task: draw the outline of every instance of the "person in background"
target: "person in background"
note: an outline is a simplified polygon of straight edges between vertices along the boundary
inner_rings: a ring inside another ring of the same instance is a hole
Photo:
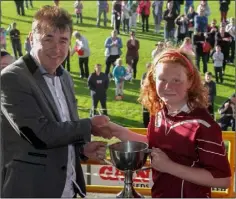
[[[76,18],[76,23],[77,25],[80,18],[80,22],[82,25],[83,21],[83,14],[82,16],[83,5],[81,0],[77,0],[74,2],[74,6]]]
[[[164,50],[165,46],[163,42],[158,42],[155,46],[157,47],[152,51],[151,56],[153,60],[159,53],[160,53]]]
[[[25,16],[24,4],[24,0],[14,0],[15,4],[16,4],[17,14],[21,16]]]
[[[97,15],[97,21],[96,26],[99,27],[100,27],[101,16],[103,13],[103,17],[104,27],[108,26],[107,25],[107,16],[108,8],[108,4],[107,0],[97,0],[97,10],[98,8]]]
[[[167,3],[167,10],[165,10],[163,14],[163,18],[165,21],[164,32],[164,36],[165,42],[169,40],[170,40],[174,41],[175,27],[175,19],[176,19],[178,15],[173,9],[173,3],[172,1]]]
[[[28,10],[29,6],[29,4],[32,9],[33,7],[33,0],[24,0],[25,2],[25,6]]]
[[[185,1],[184,14],[187,15],[189,11],[189,9],[191,6],[193,10],[194,8],[193,0],[187,0]]]
[[[223,84],[223,65],[224,55],[221,51],[221,49],[220,45],[216,45],[215,49],[217,50],[213,53],[212,59],[213,58],[214,65],[214,69],[215,73],[216,83],[219,83],[219,79],[221,84],[222,82]]]
[[[204,9],[201,9],[198,14],[198,15],[195,16],[194,21],[194,28],[195,30],[200,32],[205,33],[207,32],[208,23],[208,19],[204,14]]]
[[[180,49],[184,51],[193,56],[195,55],[193,47],[191,38],[189,37],[185,37],[183,42],[181,46],[180,45]]]
[[[236,107],[236,94],[234,94],[222,104],[218,111],[219,112],[221,116],[219,120],[219,123],[221,127],[222,131],[227,131],[229,126],[230,127],[231,127],[233,132],[234,130],[235,132],[235,127],[236,115],[235,111]]]
[[[89,76],[89,62],[90,50],[88,40],[77,31],[76,30],[73,34],[74,38],[75,36],[76,42],[74,47],[71,51],[71,56],[73,56],[75,52],[77,52],[79,59],[80,74],[80,78],[88,78]]]
[[[126,70],[124,66],[122,64],[122,59],[120,58],[119,57],[116,61],[116,65],[114,69],[113,70],[113,76],[115,81],[116,89],[115,93],[116,93],[115,99],[118,100],[122,100],[124,97],[124,80],[126,79],[124,79],[126,75]]]
[[[192,6],[190,6],[188,11],[187,16],[189,22],[188,27],[188,37],[192,38],[192,33],[193,35],[195,25],[194,20],[195,20],[195,16],[199,14],[198,13],[194,11],[194,7]]]
[[[128,0],[128,5],[130,9],[130,21],[129,19],[130,23],[129,25],[131,30],[132,28],[135,32],[137,25],[137,12],[136,12],[138,5],[138,1],[130,0]]]
[[[0,30],[0,44],[1,50],[2,48],[6,50],[6,40],[7,30],[6,29],[1,27]]]
[[[26,38],[25,42],[24,43],[24,47],[26,54],[29,53],[30,53],[32,47],[30,41],[30,34],[31,34],[30,32]]]
[[[118,31],[114,30],[111,32],[111,36],[106,39],[105,42],[105,51],[106,63],[105,74],[109,75],[110,71],[111,64],[112,65],[114,66],[114,62],[120,57],[121,53],[121,49],[123,46],[122,41],[120,37],[117,37],[117,32]]]
[[[221,49],[221,51],[224,55],[223,66],[223,74],[225,73],[226,63],[228,62],[230,53],[229,54],[230,48],[230,46],[232,39],[231,35],[227,32],[225,30],[225,26],[220,26],[219,32],[216,33],[216,45],[220,45]]]
[[[200,74],[188,55],[178,49],[168,49],[157,56],[148,72],[143,85],[141,89],[139,101],[150,111],[150,120],[147,131],[145,135],[138,134],[126,128],[112,122],[108,123],[113,136],[123,141],[135,141],[147,143],[151,152],[151,162],[153,185],[151,189],[151,196],[154,198],[204,198],[211,197],[211,187],[228,188],[230,185],[232,175],[227,153],[222,138],[222,132],[219,126],[207,111],[207,92],[203,85]]]
[[[109,118],[102,115],[84,119],[79,119],[78,114],[73,81],[69,73],[60,66],[67,55],[73,28],[73,22],[72,18],[67,11],[57,6],[53,6],[45,5],[34,14],[30,40],[32,40],[33,45],[30,53],[20,58],[12,64],[4,68],[1,72],[1,130],[2,148],[1,153],[2,157],[1,166],[2,181],[1,190],[1,198],[76,198],[78,193],[81,197],[86,197],[86,189],[83,171],[80,162],[90,158],[98,161],[105,158],[105,149],[106,143],[99,141],[91,141],[91,135],[98,136],[110,139],[112,135],[109,129],[104,127],[109,124]]]
[[[135,36],[135,32],[133,31],[131,31],[130,34],[130,38],[127,42],[127,48],[126,59],[126,63],[132,67],[133,71],[133,78],[136,79],[137,70],[137,66],[139,59],[139,50],[140,46],[139,41]]]
[[[97,114],[97,106],[100,101],[102,109],[102,114],[105,115],[107,115],[107,108],[106,104],[107,98],[107,90],[109,86],[109,80],[106,74],[102,72],[101,71],[101,64],[96,64],[95,67],[95,71],[89,76],[88,81],[88,85],[90,92],[92,100],[92,107],[90,113],[90,117],[92,117]]]
[[[150,114],[148,110],[149,109],[146,109],[143,105],[142,107],[142,115],[144,128],[147,128],[150,121]],[[142,77],[140,82],[140,86],[142,87],[144,83],[146,77],[149,69],[150,69],[152,65],[150,62],[146,64],[146,68],[147,72],[144,72],[142,75]]]
[[[12,46],[13,51],[15,58],[16,59],[21,56],[23,55],[22,52],[22,48],[20,36],[20,31],[15,27],[17,26],[16,22],[13,22],[11,31],[9,32],[11,33],[9,33]]]
[[[207,0],[201,0],[199,6],[197,8],[197,12],[200,16],[201,9],[203,12],[203,16],[207,17],[208,18],[209,17],[211,13],[210,12],[210,8],[208,4]]]
[[[122,10],[121,15],[123,28],[123,32],[129,34],[130,28],[130,21],[129,23],[130,19],[130,8],[128,4],[128,1],[123,1],[122,6]]]
[[[219,0],[220,7],[221,17],[221,21],[222,23],[226,23],[227,15],[229,9],[230,1],[231,0]]]
[[[139,5],[139,7],[142,19],[142,32],[146,31],[147,33],[149,30],[149,20],[150,10],[151,4],[150,0],[140,0],[138,7]]]
[[[175,23],[177,26],[177,44],[179,44],[183,41],[186,36],[188,36],[188,27],[189,23],[188,18],[184,15],[180,15],[175,19]]]
[[[203,67],[203,73],[206,73],[207,71],[207,61],[208,53],[204,52],[203,49],[203,45],[206,39],[203,33],[199,31],[196,31],[193,36],[193,43],[195,50],[196,61],[196,65],[199,71],[201,71],[200,68],[200,59],[202,59]]]
[[[153,0],[152,7],[152,12],[154,20],[154,24],[155,26],[154,31],[155,33],[159,33],[161,26],[162,17],[163,13],[163,5],[164,1],[162,0],[155,0],[154,2]]]
[[[11,64],[15,61],[13,57],[4,49],[1,49],[1,53],[0,64],[0,70],[4,69],[5,67]]]
[[[120,34],[120,30],[121,18],[122,9],[121,0],[116,0],[113,5],[112,9],[114,17],[114,30],[118,31],[117,32],[117,34]]]
[[[208,111],[214,119],[214,100],[216,96],[216,84],[212,79],[212,74],[211,72],[207,72],[205,73],[205,77],[204,86],[207,88],[208,92],[208,108],[207,106]]]
[[[232,40],[230,44],[230,54],[229,61],[233,64],[234,64],[235,52],[235,45],[236,35],[236,31],[235,18],[230,18],[230,20],[229,24],[226,25],[226,30],[225,28],[226,32],[228,32],[231,36]]]

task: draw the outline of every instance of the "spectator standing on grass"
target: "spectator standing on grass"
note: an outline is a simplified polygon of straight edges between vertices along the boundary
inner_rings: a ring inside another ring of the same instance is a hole
[[[153,0],[152,7],[152,12],[154,20],[154,26],[155,24],[154,31],[155,33],[159,33],[161,26],[162,17],[163,13],[163,6],[164,0],[155,0],[154,2]]]
[[[188,36],[188,26],[189,22],[187,17],[185,16],[187,15],[182,15],[178,16],[175,20],[175,24],[177,25],[177,44],[179,44],[183,41],[186,36]]]
[[[192,37],[192,33],[193,35],[195,25],[194,20],[195,22],[195,16],[199,14],[198,13],[194,11],[194,7],[192,6],[190,6],[188,11],[187,16],[189,22],[188,27],[188,35],[191,39]]]
[[[71,51],[71,56],[73,56],[75,52],[77,52],[79,59],[80,74],[80,78],[88,78],[89,76],[89,62],[90,50],[88,40],[77,31],[76,30],[73,34],[74,38],[75,36],[76,42],[74,47]]]
[[[127,1],[123,1],[122,6],[122,16],[121,14],[123,28],[123,32],[129,34],[130,28],[129,24],[130,26],[129,20],[130,22],[130,8]]]
[[[221,17],[221,21],[222,23],[226,23],[227,15],[229,8],[230,0],[219,0],[220,7]]]
[[[25,16],[24,4],[24,0],[14,0],[16,5],[17,13],[18,15]]]
[[[203,45],[206,39],[203,33],[199,31],[196,31],[194,35],[193,36],[193,44],[195,48],[196,64],[197,67],[199,71],[201,71],[200,68],[200,59],[202,59],[203,67],[203,73],[206,73],[207,71],[207,57],[208,53],[204,52],[203,49]]]
[[[117,34],[120,34],[120,30],[121,18],[122,7],[121,2],[120,0],[116,0],[113,5],[112,9],[114,17],[114,30],[118,31],[117,32]]]
[[[199,14],[195,16],[194,21],[194,28],[195,30],[203,33],[207,32],[208,23],[208,19],[204,14],[204,10],[202,9],[197,13]]]
[[[126,70],[124,66],[122,64],[122,59],[120,58],[119,57],[116,61],[116,65],[114,69],[113,70],[113,75],[115,82],[116,88],[115,95],[115,99],[118,100],[122,100],[124,97],[124,83],[126,74]]]
[[[211,13],[210,12],[210,8],[208,4],[207,0],[201,0],[199,6],[197,8],[197,12],[200,16],[200,11],[203,10],[203,16],[207,17],[208,18],[209,17]]]
[[[216,96],[216,84],[212,79],[212,73],[210,72],[206,72],[205,74],[205,78],[204,85],[208,90],[208,108],[207,106],[208,111],[214,119],[214,100]]]
[[[137,24],[137,12],[136,12],[138,5],[138,1],[130,0],[128,0],[128,5],[130,8],[130,21],[129,19],[130,23],[130,29],[136,30]]]
[[[235,18],[230,18],[230,20],[229,24],[226,25],[226,32],[228,32],[231,36],[232,40],[230,44],[230,54],[229,61],[232,63],[234,63],[235,53],[235,47],[236,33],[236,29]]]
[[[2,48],[6,50],[6,37],[7,33],[6,29],[1,27],[0,30],[0,42],[1,50]]]
[[[62,66],[67,69],[68,72],[70,72],[70,56],[71,52],[70,54],[71,50],[70,48],[69,48],[67,56],[63,62],[62,61]]]
[[[193,0],[187,0],[185,1],[184,14],[187,15],[189,11],[190,6],[191,7],[194,8]]]
[[[103,17],[104,27],[108,26],[107,25],[107,16],[108,8],[108,4],[107,0],[97,0],[97,22],[96,26],[99,27],[100,27],[101,16],[103,13]]]
[[[83,21],[83,14],[82,16],[83,5],[81,0],[77,0],[74,2],[74,6],[76,18],[76,23],[77,25],[80,18],[80,22],[82,25]]]
[[[165,47],[163,42],[159,42],[155,44],[156,48],[152,51],[151,56],[153,60],[157,55],[163,51]]]
[[[148,32],[149,30],[149,20],[150,10],[151,4],[150,0],[141,0],[139,3],[139,9],[141,14],[142,22],[142,32],[146,32],[144,31]]]
[[[23,55],[22,52],[22,47],[20,37],[20,32],[16,27],[17,25],[15,21],[12,25],[12,30],[11,28],[10,34],[9,32],[11,42],[14,55],[15,59],[19,59],[17,58]]]
[[[33,0],[23,0],[25,1],[25,5],[28,10],[29,6],[29,4],[32,9],[33,7]]]
[[[229,54],[230,46],[232,39],[231,35],[227,32],[225,31],[225,27],[223,26],[221,26],[218,33],[216,35],[216,45],[220,45],[221,49],[221,51],[224,55],[223,66],[223,74],[224,74],[226,66],[226,64],[229,60]]]
[[[100,101],[102,109],[102,114],[105,115],[107,115],[107,108],[106,104],[107,98],[107,91],[109,84],[109,80],[106,74],[102,72],[101,71],[101,64],[97,64],[96,63],[94,72],[89,76],[88,81],[88,85],[90,92],[92,100],[92,107],[90,113],[90,117],[92,117],[97,114],[97,106]]]
[[[140,45],[139,40],[135,38],[135,33],[136,32],[132,31],[130,33],[130,38],[127,42],[127,43],[126,47],[127,45],[126,62],[129,66],[130,65],[133,70],[133,78],[136,79],[137,70],[137,66],[139,59],[139,51]]]
[[[165,19],[164,32],[164,36],[165,42],[169,40],[174,40],[175,28],[175,19],[176,19],[178,15],[175,10],[174,12],[173,6],[173,2],[172,1],[167,3],[167,9],[164,11],[163,16],[164,21]]]
[[[117,37],[117,32],[118,31],[114,30],[111,32],[111,36],[106,39],[105,42],[105,51],[106,63],[105,74],[109,75],[110,71],[111,64],[112,65],[114,66],[114,62],[120,57],[121,53],[121,48],[123,47],[121,38]]]
[[[220,45],[216,45],[216,51],[214,53],[212,59],[213,57],[214,67],[215,73],[216,83],[219,83],[219,79],[220,79],[220,83],[223,83],[223,65],[224,55],[221,51],[221,49]]]

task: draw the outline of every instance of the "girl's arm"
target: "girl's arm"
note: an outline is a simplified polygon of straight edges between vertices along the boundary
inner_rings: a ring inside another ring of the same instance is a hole
[[[222,178],[214,178],[210,172],[205,169],[201,168],[194,168],[186,166],[173,162],[170,164],[168,169],[169,171],[168,173],[175,176],[187,181],[197,184],[210,187],[224,188],[228,188],[230,185],[230,177]]]
[[[119,125],[112,122],[109,122],[109,127],[111,130],[112,135],[115,137],[116,137],[122,141],[136,141],[148,143],[147,137],[145,135],[141,135],[131,131],[128,129],[124,127]]]

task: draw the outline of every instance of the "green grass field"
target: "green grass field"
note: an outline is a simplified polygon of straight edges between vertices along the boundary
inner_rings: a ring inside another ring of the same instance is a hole
[[[163,40],[163,31],[157,35],[153,33],[153,20],[150,14],[150,32],[146,33],[141,33],[141,24],[139,23],[136,35],[140,42],[140,58],[138,66],[137,80],[133,81],[132,83],[128,82],[125,83],[125,97],[123,101],[114,101],[115,91],[114,81],[111,82],[108,93],[108,101],[107,105],[108,109],[108,113],[112,120],[127,127],[143,127],[142,122],[142,110],[141,105],[136,101],[139,95],[140,79],[143,72],[145,72],[145,64],[151,61],[151,51],[155,48],[154,44],[158,41]],[[103,66],[103,72],[105,69],[104,42],[109,35],[112,29],[109,23],[107,28],[103,28],[101,22],[101,28],[96,28],[96,14],[97,12],[96,1],[84,1],[83,20],[83,24],[74,25],[74,30],[77,30],[88,39],[91,51],[89,63],[90,72],[92,72],[95,64],[100,62]],[[22,45],[31,28],[32,18],[35,12],[42,6],[47,4],[52,5],[54,1],[34,1],[34,8],[32,9],[26,10],[26,16],[17,16],[15,4],[13,1],[1,1],[2,11],[1,26],[6,28],[15,20],[21,33],[21,37]],[[91,100],[87,86],[87,81],[79,79],[79,72],[78,59],[75,54],[71,59],[71,74],[74,80],[77,100],[78,98],[79,113],[80,117],[84,118],[89,116],[89,109],[91,106]],[[216,112],[221,103],[233,93],[235,88],[235,67],[231,65],[227,65],[226,72],[223,85],[217,85],[217,95],[215,103]],[[209,21],[216,17],[218,24],[220,19],[219,5],[218,1],[209,1],[211,12]],[[68,10],[72,14],[75,22],[75,19],[73,5],[74,1],[60,1],[60,6]],[[122,57],[124,61],[126,51],[126,43],[128,39],[128,35],[120,34],[124,44]],[[228,14],[229,18],[235,16],[235,2],[231,1],[230,9]],[[208,66],[208,70],[213,72],[213,66],[211,60]],[[8,37],[8,42],[7,49],[12,52]],[[195,1],[195,7],[197,7],[199,1]],[[109,22],[111,13],[108,13]],[[74,38],[71,43],[74,44]],[[182,5],[181,11],[183,11],[183,7]]]

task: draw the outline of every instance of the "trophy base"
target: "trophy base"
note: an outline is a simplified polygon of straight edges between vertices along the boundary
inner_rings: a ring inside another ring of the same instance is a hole
[[[129,187],[129,189],[124,189],[119,193],[116,195],[116,198],[144,198],[144,196],[135,191],[133,187]]]

